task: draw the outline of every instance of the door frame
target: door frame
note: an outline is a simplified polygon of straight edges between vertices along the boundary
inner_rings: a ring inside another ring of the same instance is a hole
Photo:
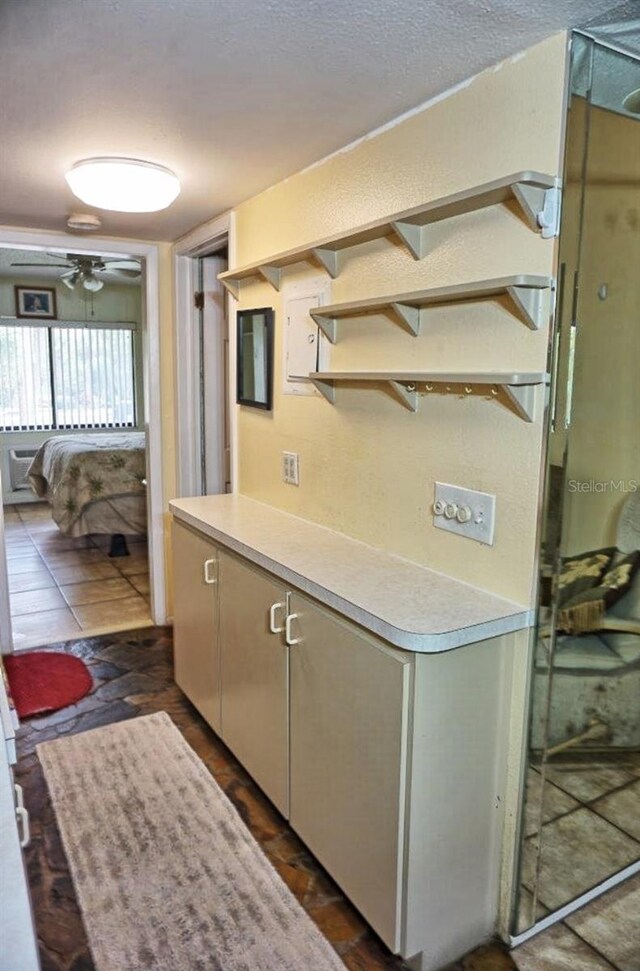
[[[164,625],[166,621],[165,547],[164,536],[164,492],[163,487],[160,356],[159,250],[157,245],[148,242],[99,236],[77,238],[65,233],[0,227],[0,248],[68,252],[71,246],[75,252],[115,257],[131,256],[144,260],[143,313],[143,375],[147,456],[147,506],[151,593],[151,615],[155,625]],[[8,632],[2,620],[5,604],[9,602],[6,560],[4,553],[4,522],[0,516],[0,645],[5,652],[13,650],[10,619]]]
[[[178,497],[197,495],[200,480],[199,395],[193,376],[195,372],[198,350],[197,340],[199,311],[195,307],[194,294],[198,289],[196,260],[218,248],[227,247],[229,267],[235,263],[235,215],[231,210],[178,239],[173,245],[172,254],[175,298],[174,317],[176,472],[176,493]],[[231,491],[235,493],[237,485],[237,418],[235,406],[236,385],[235,368],[229,367],[229,400],[231,465]],[[235,360],[235,328],[229,326],[229,345],[230,361]],[[227,308],[229,322],[235,310],[235,299],[227,293]]]

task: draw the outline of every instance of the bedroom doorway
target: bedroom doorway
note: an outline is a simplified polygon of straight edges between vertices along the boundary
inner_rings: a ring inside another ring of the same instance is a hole
[[[5,562],[0,565],[0,582],[9,595],[13,649],[19,650],[77,638],[164,622],[164,567],[157,526],[158,488],[161,508],[161,467],[157,429],[154,447],[149,403],[160,391],[147,381],[151,353],[157,352],[157,333],[150,334],[149,314],[157,320],[157,260],[154,247],[141,245],[142,252],[74,252],[80,247],[66,239],[62,253],[54,240],[43,245],[39,240],[33,249],[0,241],[0,470],[3,492]],[[153,293],[149,294],[147,255],[151,255]],[[150,548],[160,554],[160,574]],[[8,646],[5,623],[3,650]]]

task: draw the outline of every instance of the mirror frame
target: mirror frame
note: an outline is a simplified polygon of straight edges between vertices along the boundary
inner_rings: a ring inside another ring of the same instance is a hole
[[[237,310],[236,328],[236,404],[267,410],[272,410],[273,388],[273,352],[274,330],[274,310],[270,307]],[[242,336],[242,328],[243,320],[260,314],[264,316],[266,335],[266,401],[261,401],[248,397],[244,394],[243,381]]]

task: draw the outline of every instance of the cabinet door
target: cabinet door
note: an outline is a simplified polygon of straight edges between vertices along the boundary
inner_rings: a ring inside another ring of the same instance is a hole
[[[290,599],[290,611],[298,615],[291,623],[291,636],[300,640],[290,648],[291,692],[291,764],[290,823],[390,948],[396,952],[400,945],[400,914],[403,872],[404,823],[409,697],[412,680],[412,657],[391,649],[303,597],[294,593]]]
[[[214,730],[220,732],[220,661],[218,624],[217,563],[217,549],[209,539],[174,521],[172,531],[174,595],[174,669],[176,682]]]
[[[260,570],[246,565],[231,554],[221,552],[219,564],[220,598],[222,705],[222,733],[224,740],[254,779],[284,815],[288,814],[288,653],[283,634],[270,632],[270,606],[276,604],[282,604],[275,612],[276,626],[284,625],[286,594],[284,588]]]

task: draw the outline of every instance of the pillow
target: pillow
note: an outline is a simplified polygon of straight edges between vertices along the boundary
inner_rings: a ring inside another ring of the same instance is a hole
[[[615,546],[583,553],[563,560],[560,574],[558,580],[557,599],[559,606],[572,599],[578,594],[597,585],[611,564],[616,551]]]
[[[590,552],[565,563],[559,581],[558,602],[560,607],[557,628],[567,633],[578,634],[600,629],[607,609],[617,602],[630,588],[635,575],[640,568],[640,550],[614,559],[615,549]]]
[[[625,619],[630,619],[640,621],[640,571],[635,573],[635,575],[629,589],[624,594],[613,607],[611,611],[612,616]]]

